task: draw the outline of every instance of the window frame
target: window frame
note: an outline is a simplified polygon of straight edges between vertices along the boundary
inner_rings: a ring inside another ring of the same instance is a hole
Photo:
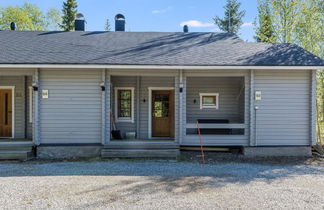
[[[201,93],[199,94],[200,96],[200,109],[219,109],[219,93]],[[207,97],[205,96],[212,96],[216,98],[215,105],[211,105],[203,104],[203,97]]]
[[[135,88],[133,87],[115,87],[115,102],[114,106],[115,110],[115,118],[116,122],[129,122],[134,123],[134,93]],[[119,108],[118,110],[119,104],[119,99],[118,101],[119,94],[117,93],[121,90],[130,90],[131,92],[131,117],[119,117]]]

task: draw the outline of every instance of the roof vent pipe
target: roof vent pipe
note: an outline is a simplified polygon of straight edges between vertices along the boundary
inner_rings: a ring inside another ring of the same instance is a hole
[[[82,13],[78,13],[76,16],[75,23],[75,31],[85,31],[85,26],[86,22],[83,14]]]
[[[16,30],[16,26],[15,22],[11,22],[10,25],[10,29],[12,30]]]
[[[115,17],[115,31],[125,31],[125,19],[124,15],[120,14],[117,14]]]
[[[185,33],[189,32],[189,28],[188,25],[184,25],[183,28],[183,32]]]

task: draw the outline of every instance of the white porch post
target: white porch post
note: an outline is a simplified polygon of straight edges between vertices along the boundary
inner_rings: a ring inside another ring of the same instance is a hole
[[[185,138],[186,132],[186,78],[184,75],[183,70],[179,70],[179,89],[176,91],[179,91],[179,110],[178,108],[179,114],[179,138],[179,144],[181,144],[182,143],[184,138]]]
[[[107,119],[106,119],[107,114],[106,107],[106,73],[106,69],[103,69],[101,79],[102,77],[101,83],[100,85],[102,89],[101,92],[101,102],[102,102],[101,106],[102,110],[101,111],[102,121],[102,125],[101,132],[102,130],[101,137],[102,145],[105,145],[106,143],[106,123]]]
[[[40,143],[40,101],[39,94],[40,90],[39,73],[39,69],[35,69],[35,71],[33,77],[33,81],[32,85],[34,90],[33,99],[34,106],[33,113],[34,111],[33,120],[33,142],[35,145],[39,145]]]
[[[255,118],[254,95],[254,70],[250,70],[250,105],[250,112],[249,110],[250,115],[249,124],[250,122],[249,138],[249,142],[250,146],[256,146],[255,137]]]
[[[312,70],[311,75],[311,94],[311,101],[310,106],[311,110],[310,125],[311,130],[310,133],[310,145],[316,145],[316,115],[317,117],[316,102],[317,82],[316,74],[316,70]]]
[[[106,94],[105,102],[106,100],[105,107],[106,107],[105,112],[106,119],[105,128],[105,133],[106,131],[105,138],[105,143],[103,144],[107,144],[110,142],[111,132],[111,76],[109,70],[106,70],[106,75],[105,77],[106,81],[105,85],[106,87],[105,95]]]

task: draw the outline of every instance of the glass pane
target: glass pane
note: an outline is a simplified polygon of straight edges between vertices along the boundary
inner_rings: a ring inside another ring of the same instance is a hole
[[[154,104],[154,109],[156,109],[157,111],[157,109],[161,110],[162,108],[162,102],[160,101],[155,101]]]
[[[127,100],[121,100],[120,103],[120,108],[123,109],[130,109],[131,105],[131,101]]]
[[[120,99],[129,99],[130,101],[131,95],[131,91],[129,90],[120,90]]]
[[[131,116],[131,111],[132,107],[131,103],[131,90],[118,90],[118,117],[125,117],[130,118]]]
[[[162,110],[154,110],[154,117],[158,117],[156,118],[162,117]]]
[[[216,96],[204,96],[202,98],[204,106],[205,105],[216,105]]]

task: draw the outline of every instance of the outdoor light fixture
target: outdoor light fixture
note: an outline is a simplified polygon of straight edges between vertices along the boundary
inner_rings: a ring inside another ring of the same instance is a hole
[[[183,91],[183,83],[180,83],[179,86],[179,90],[181,94]]]
[[[105,91],[105,83],[103,82],[99,85],[101,86],[101,90],[104,91]]]
[[[195,105],[197,101],[197,100],[195,98],[193,101]]]
[[[34,91],[38,91],[38,88],[37,83],[33,82],[32,85],[32,87]]]

